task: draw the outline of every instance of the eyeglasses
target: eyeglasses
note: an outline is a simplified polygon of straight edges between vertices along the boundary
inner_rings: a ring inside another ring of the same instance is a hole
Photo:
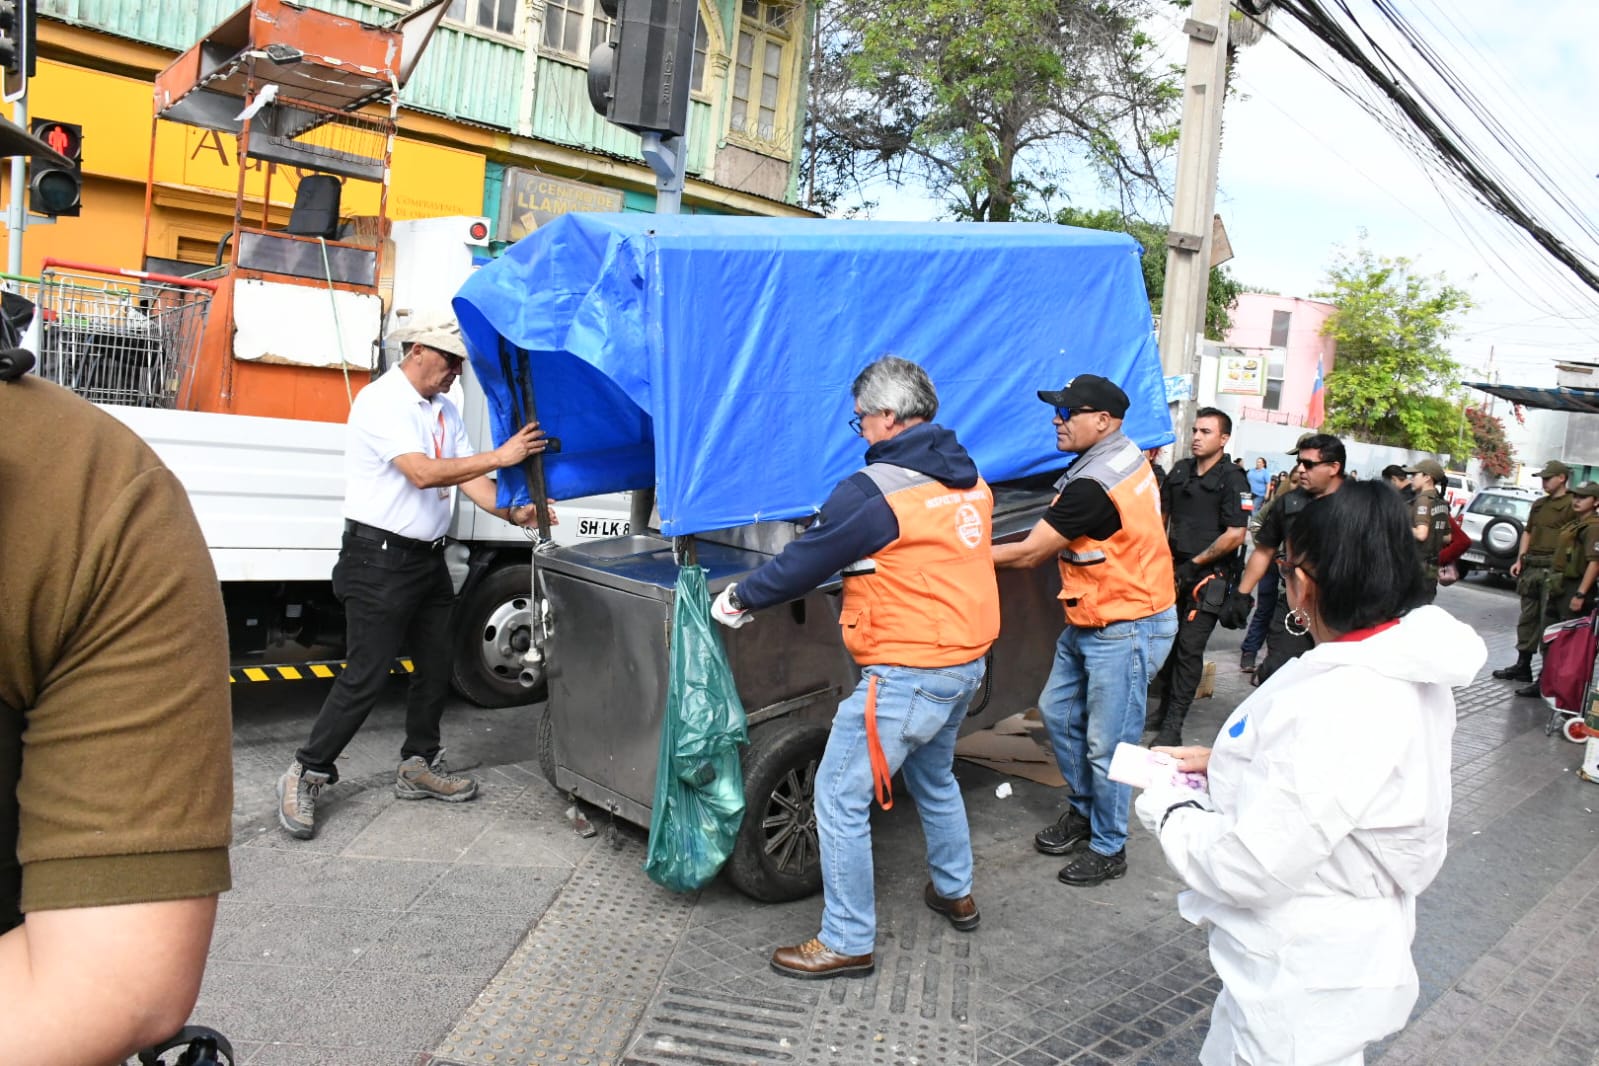
[[[864,416],[857,414],[849,419],[848,424],[854,434],[858,436],[862,434],[862,419]]]
[[[1056,414],[1063,422],[1071,420],[1075,415],[1087,413],[1096,413],[1098,410],[1088,407],[1081,407],[1073,408],[1061,406],[1056,406],[1054,409]]]
[[[1336,460],[1312,460],[1301,458],[1296,460],[1296,466],[1307,471],[1321,465],[1328,465],[1339,461]]]

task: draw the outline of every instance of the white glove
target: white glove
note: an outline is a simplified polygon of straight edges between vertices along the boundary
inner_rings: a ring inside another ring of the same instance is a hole
[[[1193,802],[1205,810],[1210,810],[1208,789],[1192,787],[1190,782],[1195,779],[1204,780],[1198,775],[1175,773],[1171,776],[1161,775],[1134,800],[1134,809],[1141,823],[1158,838],[1162,822],[1169,810],[1176,805]]]
[[[736,583],[727,585],[712,603],[711,614],[714,620],[730,628],[736,629],[749,623],[753,619],[749,609],[733,606],[733,597]]]

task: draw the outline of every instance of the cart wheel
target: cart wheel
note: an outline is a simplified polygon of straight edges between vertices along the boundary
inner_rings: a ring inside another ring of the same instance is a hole
[[[745,753],[744,786],[747,807],[728,867],[729,878],[739,890],[754,899],[771,902],[794,900],[814,894],[821,888],[820,854],[813,803],[816,773],[830,732],[825,726],[786,718],[756,730]]]
[[[1576,743],[1584,743],[1592,734],[1581,718],[1574,717],[1567,720],[1562,727],[1562,733],[1566,740]]]
[[[529,670],[523,662],[523,655],[531,645],[534,601],[531,591],[531,567],[525,563],[493,569],[468,589],[455,614],[455,644],[451,682],[456,691],[467,700],[484,707],[509,707],[537,702],[546,698],[543,669]]]
[[[538,715],[535,727],[535,736],[537,759],[540,771],[552,787],[558,787],[556,783],[556,759],[554,749],[554,728],[550,707],[546,703]]]

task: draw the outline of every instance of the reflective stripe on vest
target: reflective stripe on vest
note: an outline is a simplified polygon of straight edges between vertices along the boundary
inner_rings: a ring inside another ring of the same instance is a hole
[[[1068,624],[1089,628],[1150,617],[1175,605],[1175,582],[1173,564],[1160,511],[1158,486],[1152,469],[1136,445],[1119,431],[1095,445],[1075,462],[1056,487],[1062,489],[1071,481],[1086,477],[1098,482],[1108,493],[1121,518],[1122,528],[1105,541],[1085,536],[1072,539],[1058,557],[1063,589],[1060,594]]]
[[[992,494],[983,480],[968,489],[953,489],[924,474],[888,464],[873,463],[864,471],[879,489],[898,520],[899,537],[867,559],[845,568],[840,622],[845,645],[860,665],[947,666],[971,662],[986,653],[999,633],[999,598],[991,552]],[[860,563],[870,563],[875,569],[866,571]]]

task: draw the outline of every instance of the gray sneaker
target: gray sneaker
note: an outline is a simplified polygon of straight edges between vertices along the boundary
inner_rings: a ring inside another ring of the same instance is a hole
[[[398,767],[394,790],[397,797],[411,800],[432,798],[449,802],[464,802],[475,798],[478,788],[476,780],[466,775],[450,774],[444,760],[444,749],[440,749],[431,763],[418,756],[412,756],[404,760]]]
[[[315,820],[316,806],[321,790],[329,781],[329,774],[305,770],[298,761],[294,761],[284,775],[277,780],[278,816],[281,826],[292,836],[298,839],[311,839],[315,834]]]

